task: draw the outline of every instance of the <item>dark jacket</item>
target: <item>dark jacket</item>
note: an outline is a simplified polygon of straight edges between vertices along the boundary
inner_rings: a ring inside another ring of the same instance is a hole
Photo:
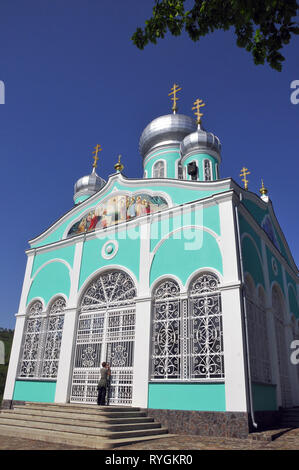
[[[98,388],[101,387],[106,387],[107,385],[107,380],[108,370],[105,368],[101,368],[100,370],[101,378],[100,376],[100,381],[98,383]]]

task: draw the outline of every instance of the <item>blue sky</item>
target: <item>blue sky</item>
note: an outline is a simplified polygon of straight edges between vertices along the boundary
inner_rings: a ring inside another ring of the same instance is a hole
[[[129,177],[142,177],[142,161],[138,151],[138,141],[144,127],[155,117],[172,112],[168,94],[174,82],[181,85],[179,112],[190,115],[193,102],[198,96],[206,102],[203,121],[205,128],[215,133],[223,143],[221,177],[232,177],[240,184],[239,172],[244,164],[251,170],[249,189],[258,193],[262,176],[297,265],[299,261],[298,234],[298,144],[299,106],[290,102],[290,82],[299,80],[298,59],[299,37],[283,50],[286,60],[281,74],[267,66],[255,66],[249,53],[236,47],[233,32],[217,32],[194,44],[186,35],[177,38],[169,37],[140,51],[130,41],[131,34],[150,16],[153,0],[117,0],[113,2],[94,0],[2,0],[0,8],[0,78],[5,84],[5,105],[0,105],[0,130],[2,218],[8,224],[1,231],[1,269],[0,274],[1,296],[0,327],[14,328],[25,268],[27,241],[39,234],[73,206],[73,185],[77,179],[91,171],[93,147],[98,143],[102,145],[98,173],[106,179],[112,172],[119,153],[123,154],[124,174]]]

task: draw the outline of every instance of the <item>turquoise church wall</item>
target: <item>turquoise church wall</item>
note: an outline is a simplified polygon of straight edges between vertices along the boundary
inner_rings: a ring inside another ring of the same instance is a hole
[[[261,225],[266,215],[268,215],[272,221],[271,216],[267,207],[266,206],[264,210],[256,204],[254,202],[247,199],[243,199],[242,203],[246,207],[257,222],[261,227]],[[279,250],[284,258],[290,263],[290,260],[286,250],[283,242],[279,234],[274,225],[273,220],[272,223],[272,227],[279,245],[280,250]]]
[[[170,273],[176,276],[185,284],[188,278],[192,273],[201,268],[213,268],[217,270],[222,274],[222,256],[217,242],[213,236],[205,231],[198,229],[182,228],[181,230],[172,235],[164,241],[158,249],[153,259],[150,272],[150,285],[159,277]]]
[[[152,222],[151,227],[151,251],[153,251],[156,246],[160,241],[163,238],[173,231],[185,226],[203,226],[209,228],[218,235],[220,235],[220,227],[219,208],[217,204],[206,207],[198,207],[192,211],[185,211],[181,212],[177,215],[170,216],[158,221]]]
[[[79,290],[87,278],[93,273],[103,267],[113,265],[126,268],[132,272],[138,280],[139,278],[139,256],[140,250],[139,227],[130,230],[117,232],[114,237],[96,238],[85,242],[83,248],[79,286]],[[103,246],[106,242],[114,239],[118,241],[118,250],[115,256],[111,259],[104,259],[101,254]]]
[[[278,283],[284,295],[284,287],[282,269],[281,264],[274,254],[270,251],[268,247],[266,247],[266,251],[268,268],[270,285],[274,282]],[[273,268],[272,261],[273,257],[275,259],[278,271],[277,275],[276,273],[275,273]]]
[[[248,272],[252,277],[254,279],[255,285],[261,284],[265,289],[265,284],[262,265],[257,251],[256,246],[249,237],[245,236],[242,241],[242,249],[243,265],[244,273]]]
[[[276,385],[269,385],[253,383],[252,385],[253,401],[253,407],[255,411],[264,411],[277,410]]]
[[[60,259],[66,261],[72,268],[73,264],[75,248],[75,243],[74,245],[70,245],[66,247],[63,247],[59,249],[49,251],[45,253],[35,254],[34,261],[31,275],[32,277],[41,266],[49,261],[56,259]]]
[[[193,383],[149,383],[148,408],[153,409],[189,410],[204,411],[225,411],[225,385],[222,383],[205,384]]]
[[[13,400],[17,400],[35,402],[53,403],[55,399],[56,386],[56,382],[44,381],[18,381],[18,379],[15,383],[13,398]]]
[[[44,267],[38,272],[31,285],[27,299],[27,304],[29,304],[31,300],[37,297],[43,298],[46,305],[52,297],[59,293],[65,294],[69,298],[70,286],[70,276],[69,271],[66,265],[61,262],[51,262]]]

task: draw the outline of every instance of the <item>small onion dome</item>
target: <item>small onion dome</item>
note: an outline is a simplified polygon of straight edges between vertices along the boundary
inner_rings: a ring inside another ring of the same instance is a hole
[[[74,198],[75,204],[78,198],[85,197],[90,197],[101,189],[106,183],[104,179],[97,175],[94,167],[91,174],[86,176],[81,177],[74,185]]]
[[[143,158],[152,150],[160,146],[169,145],[180,144],[185,136],[196,130],[196,123],[194,119],[188,116],[180,114],[170,114],[168,115],[160,116],[149,123],[142,133],[139,143],[139,151]]]
[[[204,130],[200,124],[199,124],[196,132],[194,132],[186,136],[183,140],[180,147],[182,158],[192,153],[196,153],[197,150],[201,153],[206,153],[216,157],[219,162],[221,159],[221,144],[219,138],[213,134]]]

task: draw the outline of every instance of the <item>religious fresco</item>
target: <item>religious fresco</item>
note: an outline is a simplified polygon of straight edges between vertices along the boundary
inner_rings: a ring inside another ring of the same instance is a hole
[[[130,220],[143,215],[151,214],[169,207],[166,201],[163,197],[157,196],[152,196],[143,193],[139,193],[133,196],[121,195],[111,197],[86,214],[72,226],[67,235],[67,237],[74,236],[84,232],[90,232],[100,228],[106,228],[116,224]]]

